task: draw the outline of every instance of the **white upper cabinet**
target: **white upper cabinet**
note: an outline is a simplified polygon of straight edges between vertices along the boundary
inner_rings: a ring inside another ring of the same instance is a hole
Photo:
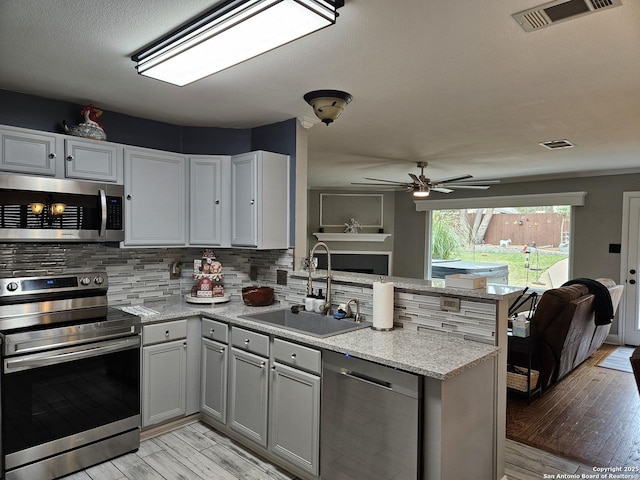
[[[125,245],[168,246],[184,246],[186,242],[186,226],[187,206],[186,158],[182,155],[147,149],[135,148],[124,148],[125,189]]]
[[[9,126],[0,126],[0,171],[29,174],[104,182],[123,183],[123,161],[122,146],[118,144],[53,133],[49,133]]]
[[[229,246],[230,200],[229,178],[230,174],[230,156],[191,156],[189,160],[190,189],[189,216],[189,244],[195,246]]]
[[[231,246],[265,249],[285,249],[289,247],[289,156],[263,151],[256,151],[231,157]]]
[[[56,160],[57,154],[56,147],[57,135],[17,129],[0,128],[0,169],[10,172],[55,176],[56,172]]]
[[[98,180],[108,182],[117,182],[118,176],[118,162],[122,155],[117,145],[104,142],[68,138],[64,140],[65,150],[65,177],[72,178],[90,180]]]

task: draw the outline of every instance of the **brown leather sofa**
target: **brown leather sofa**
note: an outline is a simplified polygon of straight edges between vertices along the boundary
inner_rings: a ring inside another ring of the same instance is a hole
[[[590,292],[590,286],[593,291],[595,282],[589,286],[579,283],[548,290],[543,294],[531,320],[531,334],[540,334],[541,337],[535,359],[540,372],[539,381],[543,391],[564,377],[588,358],[603,344],[610,330],[610,320],[603,322],[601,315],[597,320],[594,306],[604,299],[596,299],[596,294]],[[609,292],[614,316],[625,286],[618,285],[611,279],[597,279]]]

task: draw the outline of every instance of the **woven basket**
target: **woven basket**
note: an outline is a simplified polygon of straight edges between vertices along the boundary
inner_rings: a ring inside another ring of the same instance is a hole
[[[524,392],[527,392],[527,369],[522,367],[514,367],[515,372],[507,372],[507,386],[512,389],[517,390]],[[531,370],[530,387],[530,391],[536,388],[539,376],[539,372],[535,370]]]

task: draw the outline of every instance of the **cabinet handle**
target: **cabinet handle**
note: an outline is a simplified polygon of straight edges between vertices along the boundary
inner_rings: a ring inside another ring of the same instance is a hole
[[[130,194],[126,196],[127,201],[128,200],[131,200],[132,198],[132,197]]]
[[[296,353],[292,353],[291,355],[291,359],[294,360],[295,360],[297,356]]]
[[[223,347],[221,347],[219,351],[220,354],[223,354],[225,352],[225,348]]]
[[[251,342],[250,341],[249,339],[245,339],[244,343],[247,345]]]
[[[271,367],[271,370],[275,372],[276,370],[276,366],[275,365]]]
[[[266,363],[265,361],[261,361],[259,367],[260,365],[260,368],[264,369],[265,365],[266,367]]]
[[[254,205],[255,204],[255,200],[253,198],[250,202],[251,205]]]
[[[184,342],[183,344],[183,348],[186,349],[187,347],[187,342]]]
[[[56,154],[54,153],[50,153],[48,157],[51,159],[52,159],[56,158]]]
[[[218,205],[220,204],[220,200],[215,200],[215,204]]]
[[[215,330],[216,329],[211,328],[209,332],[211,334],[209,335],[213,335]]]
[[[67,158],[68,161],[73,161],[74,159],[75,158],[71,155],[68,155]]]
[[[165,333],[165,337],[168,338],[169,338],[170,334],[171,333],[167,330]]]

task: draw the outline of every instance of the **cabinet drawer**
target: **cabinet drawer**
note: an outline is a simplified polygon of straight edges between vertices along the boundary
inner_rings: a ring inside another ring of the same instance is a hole
[[[273,345],[274,351],[274,360],[291,365],[317,374],[321,374],[321,352],[317,350],[296,344],[276,338]]]
[[[185,318],[184,320],[180,320],[143,326],[142,335],[143,345],[147,345],[157,343],[169,341],[186,338],[187,334],[187,321]]]
[[[232,343],[233,346],[249,351],[262,356],[269,357],[269,337],[265,335],[240,328],[236,327],[232,327],[231,333]]]
[[[228,325],[222,322],[210,319],[204,318],[203,317],[202,322],[201,332],[203,337],[227,344],[228,342]]]

